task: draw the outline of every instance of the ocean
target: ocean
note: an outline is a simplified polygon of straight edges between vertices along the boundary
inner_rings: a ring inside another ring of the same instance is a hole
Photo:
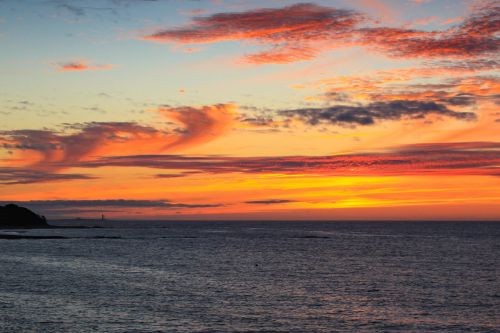
[[[500,332],[500,223],[490,222],[139,222],[104,222],[100,223],[108,228],[82,229],[0,230],[0,235],[33,236],[29,239],[0,239],[0,332]]]

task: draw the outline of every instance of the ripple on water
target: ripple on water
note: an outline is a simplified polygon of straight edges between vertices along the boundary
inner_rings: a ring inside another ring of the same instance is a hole
[[[27,231],[26,235],[58,235],[69,239],[37,239],[0,240],[0,323],[4,332],[28,331],[143,332],[158,331],[181,332],[235,332],[320,332],[343,331],[372,332],[389,331],[412,332],[455,331],[494,332],[499,328],[500,288],[497,269],[500,265],[500,224],[437,224],[282,223],[235,225],[225,223],[172,224],[165,228],[150,229],[99,229]]]

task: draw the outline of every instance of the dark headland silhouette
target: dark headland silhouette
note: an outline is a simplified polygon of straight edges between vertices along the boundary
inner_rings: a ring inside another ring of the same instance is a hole
[[[48,224],[45,217],[37,214],[27,208],[19,206],[15,204],[8,204],[4,206],[0,206],[0,229],[68,229],[66,228],[77,229],[103,228],[99,226],[56,226]],[[83,238],[81,237],[71,237],[56,235],[36,235],[14,234],[10,233],[0,233],[0,240],[33,239],[62,239]],[[121,238],[116,236],[97,236],[89,238],[100,239]],[[90,237],[82,237],[86,239]]]
[[[46,228],[50,227],[47,222],[44,216],[41,216],[24,207],[19,206],[14,204],[8,204],[4,206],[0,206],[0,228]]]

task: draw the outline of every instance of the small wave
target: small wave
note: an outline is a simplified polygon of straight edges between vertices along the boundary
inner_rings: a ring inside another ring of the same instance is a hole
[[[0,239],[11,240],[19,240],[23,239],[34,240],[45,240],[66,239],[121,239],[121,237],[119,236],[105,236],[83,237],[79,237],[57,236],[33,236],[27,235],[5,234],[0,234]]]
[[[305,235],[301,236],[293,236],[289,238],[298,239],[327,239],[331,238],[327,236],[309,235]]]

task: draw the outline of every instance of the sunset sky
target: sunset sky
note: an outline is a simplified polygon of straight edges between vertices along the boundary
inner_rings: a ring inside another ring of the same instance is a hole
[[[189,1],[121,0],[80,1],[60,0],[0,0],[0,204],[17,202],[51,218],[100,217],[101,213],[115,219],[320,219],[324,220],[377,219],[500,219],[500,0],[334,0],[313,2],[229,0]]]

